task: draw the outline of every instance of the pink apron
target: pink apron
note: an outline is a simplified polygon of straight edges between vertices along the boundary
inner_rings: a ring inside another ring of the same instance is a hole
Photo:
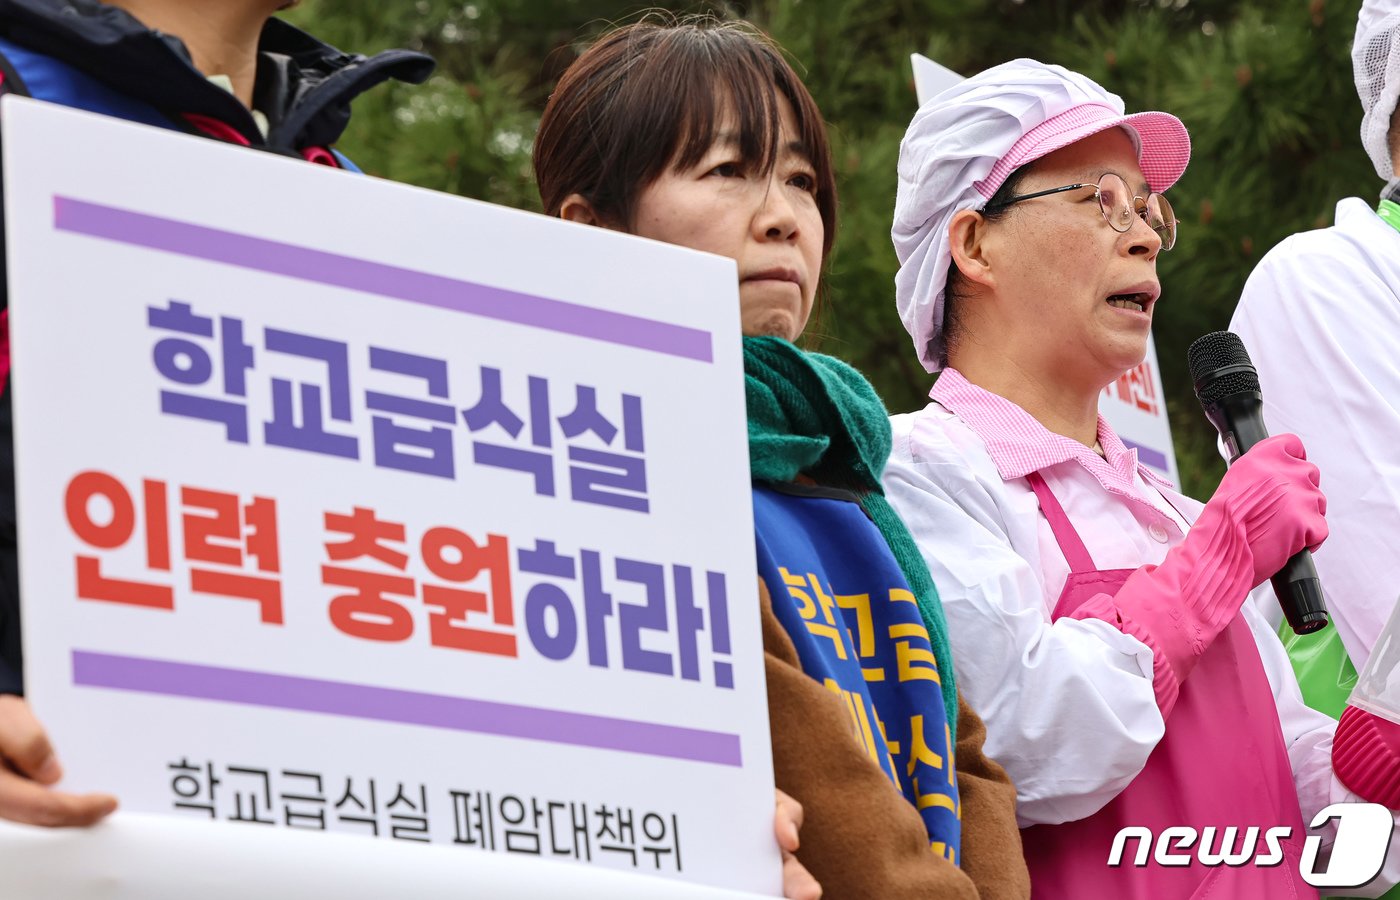
[[[1299,875],[1299,860],[1305,834],[1292,773],[1269,683],[1248,624],[1238,615],[1207,649],[1181,688],[1163,737],[1151,753],[1142,772],[1104,808],[1088,818],[1063,824],[1034,826],[1021,831],[1035,899],[1104,897],[1113,900],[1290,900],[1318,895]],[[1116,594],[1133,570],[1100,570],[1043,478],[1036,472],[1027,477],[1071,570],[1051,620],[1068,615],[1096,594]],[[1189,859],[1189,864],[1164,866],[1155,861],[1156,837],[1172,826],[1193,826],[1198,836],[1213,825],[1215,838],[1206,851],[1219,854],[1227,825],[1236,827],[1234,850],[1241,851],[1251,825],[1258,827],[1256,848],[1245,865],[1208,867],[1199,863],[1200,839],[1186,847],[1176,838],[1164,852]],[[1134,867],[1140,840],[1129,839],[1117,868],[1106,865],[1118,831],[1127,826],[1147,827],[1154,838],[1144,868]],[[1284,857],[1280,864],[1261,868],[1252,860],[1268,855],[1264,832],[1281,824],[1291,828],[1290,839],[1280,842]]]

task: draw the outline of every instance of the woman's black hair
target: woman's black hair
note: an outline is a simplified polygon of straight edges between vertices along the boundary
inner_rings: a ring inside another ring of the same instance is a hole
[[[544,213],[557,216],[568,195],[582,194],[605,225],[631,230],[638,197],[668,169],[684,170],[700,162],[716,140],[721,112],[727,107],[734,117],[739,155],[760,172],[769,172],[779,157],[780,96],[793,108],[798,140],[814,171],[816,204],[824,227],[823,264],[829,256],[836,232],[836,185],[827,129],[814,100],[777,45],[751,24],[705,16],[672,17],[664,14],[607,32],[563,73],[543,112],[534,145],[533,162]]]
[[[722,110],[732,113],[740,157],[758,171],[768,173],[779,158],[780,98],[786,99],[794,114],[798,142],[812,166],[816,182],[815,201],[823,226],[822,269],[825,273],[836,235],[836,183],[827,127],[815,102],[777,44],[751,24],[705,16],[675,17],[662,13],[605,34],[570,66],[560,79],[543,112],[534,145],[533,162],[544,213],[557,217],[566,199],[576,192],[586,199],[603,224],[633,230],[636,205],[642,192],[668,169],[683,170],[697,164],[715,143]],[[807,325],[809,334],[818,336],[827,294],[823,278]],[[818,337],[810,337],[804,344],[810,348]]]

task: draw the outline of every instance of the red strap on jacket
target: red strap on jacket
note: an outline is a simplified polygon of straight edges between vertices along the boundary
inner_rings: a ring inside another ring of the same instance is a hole
[[[331,151],[323,147],[306,147],[301,150],[302,156],[308,161],[317,164],[325,165],[336,168],[341,168],[339,161]]]
[[[214,118],[187,112],[184,117],[190,124],[205,134],[214,138],[243,146],[250,146],[250,141],[241,133],[225,122]],[[310,162],[335,168],[341,168],[340,162],[332,152],[323,147],[312,146],[304,148],[300,151],[303,158]]]
[[[217,139],[243,146],[250,146],[251,142],[244,135],[227,123],[215,118],[193,113],[186,113],[182,115],[189,123],[202,132]]]

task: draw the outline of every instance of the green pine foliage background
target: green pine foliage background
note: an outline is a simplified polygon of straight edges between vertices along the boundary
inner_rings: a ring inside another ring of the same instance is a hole
[[[1352,84],[1349,52],[1360,0],[756,0],[723,4],[667,4],[665,10],[750,18],[784,45],[832,127],[841,203],[840,226],[827,283],[829,301],[815,334],[821,349],[854,363],[872,379],[893,412],[921,407],[930,384],[894,311],[892,286],[896,262],[889,238],[899,140],[916,106],[908,55],[919,51],[966,75],[1022,55],[1081,70],[1124,98],[1129,110],[1164,109],[1183,118],[1194,140],[1193,164],[1170,195],[1181,223],[1178,246],[1158,261],[1164,289],[1154,328],[1184,489],[1195,497],[1208,497],[1224,470],[1192,392],[1185,366],[1186,347],[1198,335],[1226,326],[1248,273],[1265,252],[1289,233],[1330,225],[1335,202],[1345,196],[1375,197],[1380,185],[1359,142],[1360,107]],[[538,116],[556,78],[591,39],[612,24],[634,21],[646,9],[634,2],[598,0],[307,0],[287,17],[343,49],[367,52],[403,45],[434,54],[441,66],[426,86],[379,88],[357,101],[355,120],[340,146],[369,173],[515,207],[538,209],[528,158]]]

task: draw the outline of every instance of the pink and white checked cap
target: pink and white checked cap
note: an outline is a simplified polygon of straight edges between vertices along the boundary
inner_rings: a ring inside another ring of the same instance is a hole
[[[1190,142],[1185,127],[1175,116],[1157,111],[1126,115],[1123,101],[1088,78],[1065,68],[1020,58],[987,70],[940,93],[918,110],[901,144],[892,238],[900,264],[896,279],[897,306],[926,371],[937,372],[946,364],[946,348],[942,339],[944,292],[951,263],[947,231],[953,215],[963,209],[980,210],[1015,169],[1070,144],[1113,127],[1123,127],[1133,139],[1146,180],[1152,191],[1163,192],[1178,180],[1190,158]]]

